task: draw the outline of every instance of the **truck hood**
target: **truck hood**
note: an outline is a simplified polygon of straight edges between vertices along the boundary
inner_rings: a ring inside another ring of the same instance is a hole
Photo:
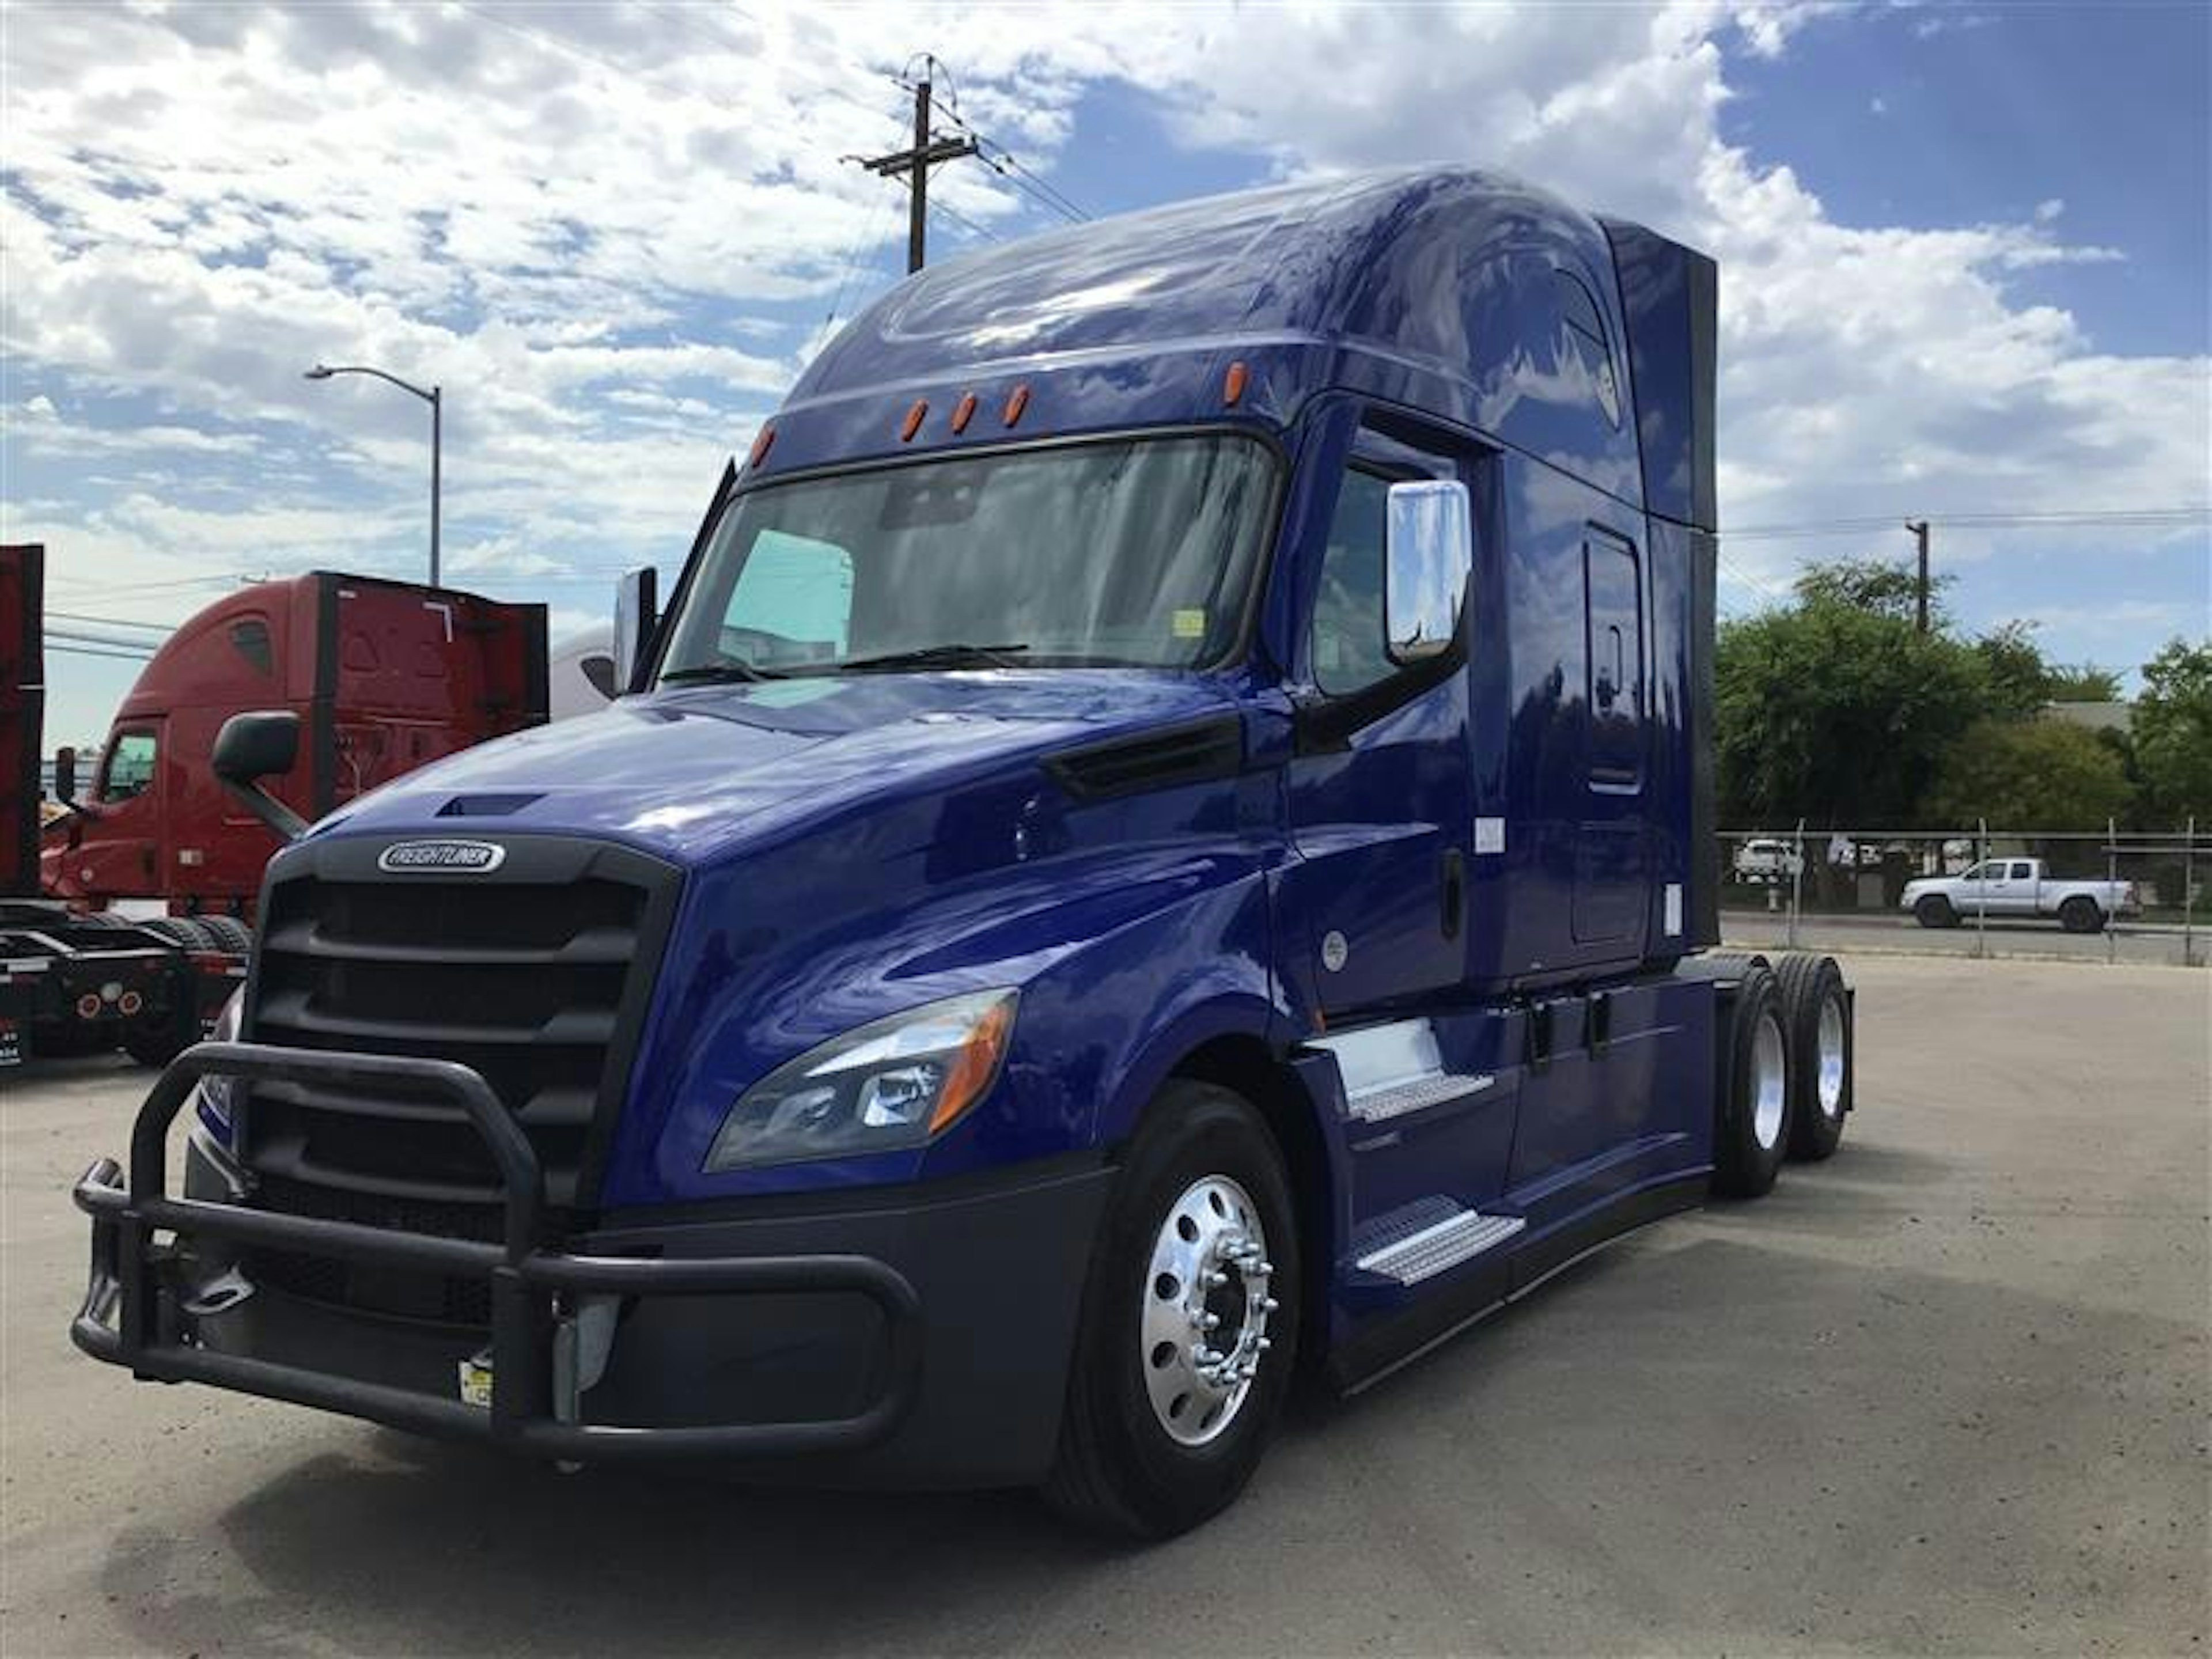
[[[954,790],[1029,757],[1234,708],[1230,687],[1216,678],[1120,670],[1012,671],[814,678],[673,690],[623,699],[604,711],[499,739],[421,769],[344,807],[317,825],[312,835],[499,833],[573,834],[623,842],[689,866],[863,802],[884,803],[921,790]]]

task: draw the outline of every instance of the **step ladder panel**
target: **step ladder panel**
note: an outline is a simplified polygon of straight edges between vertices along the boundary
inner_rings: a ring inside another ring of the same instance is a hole
[[[1526,1227],[1523,1217],[1488,1215],[1474,1210],[1455,1208],[1448,1200],[1436,1199],[1410,1207],[1395,1226],[1382,1230],[1380,1242],[1372,1243],[1355,1261],[1360,1270],[1412,1285],[1441,1273],[1506,1242]]]

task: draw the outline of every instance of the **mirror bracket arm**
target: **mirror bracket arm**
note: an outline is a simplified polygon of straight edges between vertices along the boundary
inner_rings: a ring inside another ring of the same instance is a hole
[[[1446,682],[1467,665],[1467,653],[1463,636],[1443,653],[1407,666],[1358,691],[1334,697],[1316,690],[1293,696],[1293,726],[1296,753],[1300,756],[1344,752],[1355,733]]]
[[[228,795],[272,830],[281,840],[289,843],[304,836],[309,826],[307,821],[277,798],[255,785],[237,783],[227,778],[218,778],[222,787]]]

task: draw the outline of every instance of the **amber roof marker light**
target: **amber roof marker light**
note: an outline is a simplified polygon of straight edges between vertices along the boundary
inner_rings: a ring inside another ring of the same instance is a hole
[[[1223,392],[1224,405],[1233,407],[1239,404],[1245,390],[1248,378],[1248,369],[1245,362],[1238,359],[1229,365],[1224,376]]]
[[[771,425],[764,425],[757,434],[750,451],[748,466],[757,469],[769,452],[775,438],[775,428]]]
[[[1010,428],[1017,424],[1021,418],[1030,399],[1030,388],[1026,381],[1017,385],[1009,395],[1003,410],[1003,424]]]
[[[951,428],[956,435],[963,433],[975,410],[978,400],[972,391],[963,394],[956,406],[951,419]]]
[[[918,399],[908,411],[900,430],[900,438],[902,442],[911,441],[919,431],[927,415],[928,404],[926,399]]]

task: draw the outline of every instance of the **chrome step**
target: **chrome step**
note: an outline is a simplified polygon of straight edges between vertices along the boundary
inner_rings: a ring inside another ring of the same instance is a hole
[[[1307,1046],[1333,1053],[1345,1091],[1346,1115],[1370,1124],[1397,1117],[1486,1090],[1495,1083],[1494,1076],[1456,1074],[1444,1071],[1431,1024],[1425,1018],[1400,1021],[1311,1039]]]
[[[1526,1226],[1525,1218],[1486,1215],[1474,1210],[1463,1210],[1420,1227],[1356,1259],[1358,1269],[1393,1279],[1404,1285],[1414,1284],[1442,1273],[1511,1238]]]

